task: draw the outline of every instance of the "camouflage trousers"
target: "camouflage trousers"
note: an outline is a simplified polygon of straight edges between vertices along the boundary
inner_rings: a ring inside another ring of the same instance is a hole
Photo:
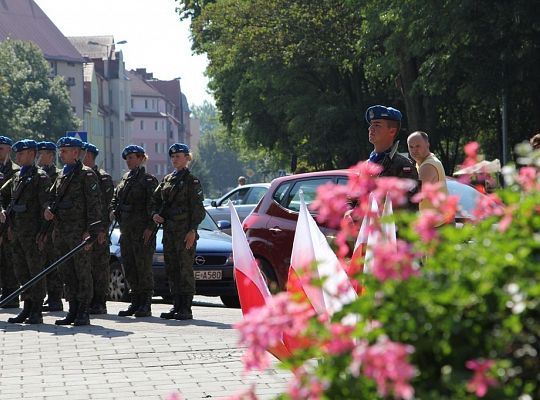
[[[82,249],[60,266],[60,272],[65,284],[65,297],[67,301],[77,301],[82,304],[89,304],[92,298],[93,292],[91,269],[91,250]],[[69,231],[61,231],[55,230],[54,235],[54,246],[56,258],[60,258],[81,243],[83,239],[83,230]]]
[[[92,302],[98,304],[104,304],[108,298],[110,281],[109,254],[109,245],[108,241],[100,245],[97,241],[92,245],[91,256],[92,271],[91,269],[93,284],[93,293]]]
[[[16,276],[21,285],[27,282],[42,271],[45,262],[43,253],[39,251],[35,238],[38,232],[19,231],[13,233],[13,239],[10,245],[13,255],[13,268]],[[30,288],[21,294],[21,299],[24,301],[29,300],[41,304],[45,296],[46,288],[45,279],[41,279]]]
[[[190,250],[186,249],[184,241],[187,231],[180,231],[164,230],[163,235],[164,257],[166,274],[169,282],[170,290],[172,295],[195,295],[195,282],[193,266],[196,253],[196,241]]]
[[[12,241],[7,240],[7,234],[6,234],[2,243],[0,247],[0,286],[3,291],[17,289],[19,286],[19,282],[15,275],[13,261],[14,258],[12,248]]]
[[[146,295],[153,294],[154,286],[152,267],[152,260],[155,249],[155,237],[150,244],[145,245],[143,238],[143,230],[135,230],[125,231],[121,230],[120,243],[120,248],[122,257],[122,261],[130,289],[131,294],[138,295]]]

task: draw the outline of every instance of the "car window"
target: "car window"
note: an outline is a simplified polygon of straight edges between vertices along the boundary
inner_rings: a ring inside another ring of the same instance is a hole
[[[281,205],[287,192],[291,185],[291,183],[290,182],[286,182],[282,184],[275,190],[275,191],[272,197],[274,201],[275,201]]]
[[[269,189],[262,187],[253,187],[244,200],[242,204],[246,204],[253,205],[257,204],[267,191]]]
[[[229,200],[235,205],[244,204],[243,202],[246,195],[249,190],[249,188],[242,188],[235,191],[228,196],[223,199],[220,204],[222,205],[226,205],[227,204]]]
[[[337,183],[341,185],[346,185],[348,182],[348,177],[338,177],[337,179]]]
[[[208,213],[205,213],[205,217],[201,223],[199,224],[198,229],[205,230],[209,230],[213,231],[215,230],[219,230],[215,222],[212,218]]]
[[[315,179],[303,180],[295,182],[293,186],[288,194],[286,202],[281,204],[285,207],[293,211],[300,211],[300,202],[299,191],[302,190],[304,194],[304,199],[307,206],[309,207],[312,202],[316,199],[317,193],[317,188],[320,186],[333,181],[333,177],[327,177]]]

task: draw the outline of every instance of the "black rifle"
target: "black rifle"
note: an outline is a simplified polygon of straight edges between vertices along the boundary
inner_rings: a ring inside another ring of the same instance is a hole
[[[71,258],[79,251],[84,247],[94,242],[97,238],[95,234],[94,234],[87,237],[79,244],[67,253],[54,262],[50,265],[45,268],[31,279],[1,301],[0,302],[0,307],[1,307],[8,303],[13,299],[23,292],[30,288],[39,281],[55,269],[60,265]],[[102,222],[98,221],[90,225],[93,226]]]
[[[72,180],[75,175],[76,171],[80,166],[81,162],[77,159],[77,164],[60,185],[56,192],[57,192],[54,200],[48,207],[48,208],[52,214],[56,215],[60,203],[65,195],[70,184]],[[51,229],[54,219],[46,221],[42,224],[40,231],[38,235],[38,242],[45,243],[46,238],[50,229]]]
[[[30,176],[21,177],[21,179],[12,193],[11,200],[6,210],[5,209],[5,214],[6,218],[4,223],[0,225],[0,244],[9,226],[9,222],[12,217],[14,210],[16,204],[20,198],[25,187],[31,181],[33,176],[29,175]]]
[[[172,187],[167,200],[164,200],[157,214],[166,219],[167,219],[171,206],[176,195],[178,191],[178,187],[182,184],[185,176],[188,172],[187,167],[178,178],[178,179]],[[163,224],[157,224],[153,231],[151,237],[155,237],[160,228]]]
[[[113,211],[115,218],[115,225],[117,221],[121,221],[122,211],[121,207],[125,205],[125,201],[127,200],[127,196],[129,193],[134,183],[137,179],[141,171],[139,166],[136,173],[131,176],[128,176],[125,183],[121,198],[120,197],[116,206]],[[112,234],[114,228],[110,230],[109,239]]]

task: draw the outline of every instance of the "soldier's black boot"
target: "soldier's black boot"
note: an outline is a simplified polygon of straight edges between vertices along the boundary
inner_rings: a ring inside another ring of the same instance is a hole
[[[62,299],[60,294],[49,294],[49,295],[43,306],[43,311],[55,312],[59,311],[63,311],[63,304]]]
[[[41,300],[37,302],[33,302],[32,305],[30,312],[30,316],[26,319],[25,323],[28,324],[39,324],[43,323],[42,309],[43,305],[42,302],[42,298]]]
[[[80,303],[78,309],[76,317],[73,323],[74,326],[79,326],[90,325],[90,319],[88,309],[88,303]]]
[[[140,296],[141,295],[132,293],[131,296],[131,303],[127,309],[119,312],[118,315],[123,317],[126,316],[133,316],[138,309],[140,305]]]
[[[135,313],[134,314],[135,317],[146,317],[151,316],[151,309],[152,295],[150,294],[143,294],[145,295],[141,295],[141,302],[139,307]]]
[[[60,320],[55,320],[55,325],[68,325],[72,324],[75,320],[76,318],[79,305],[77,301],[70,301],[69,304],[69,309],[67,314],[65,318]]]
[[[180,295],[176,295],[174,296],[174,300],[173,307],[169,310],[171,311],[167,312],[161,313],[160,318],[165,319],[174,319],[176,314],[180,309],[181,296]]]
[[[23,308],[21,312],[15,317],[12,317],[7,320],[8,323],[23,323],[30,315],[32,306],[32,302],[29,300],[27,300],[23,302]]]
[[[19,299],[19,297],[17,296],[9,302],[3,305],[2,308],[19,308],[20,304]],[[2,291],[2,295],[0,297],[0,301],[4,300],[6,298],[17,289],[8,288],[4,288]]]
[[[193,319],[192,311],[191,309],[193,297],[192,295],[181,295],[180,308],[179,312],[175,314],[174,318],[178,320],[188,320]]]

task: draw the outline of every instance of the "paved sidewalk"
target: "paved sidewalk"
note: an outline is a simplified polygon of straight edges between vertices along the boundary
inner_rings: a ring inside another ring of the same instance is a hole
[[[239,393],[254,382],[259,399],[269,399],[284,391],[291,373],[274,369],[242,377],[243,366],[240,360],[244,350],[237,345],[237,334],[231,325],[241,319],[241,310],[219,307],[212,298],[196,297],[199,302],[193,307],[195,321],[167,321],[159,318],[160,313],[170,308],[169,304],[153,304],[153,317],[135,319],[117,317],[117,312],[126,307],[125,303],[108,302],[109,314],[92,318],[92,325],[87,327],[55,326],[54,321],[66,313],[44,313],[44,325],[7,324],[6,319],[18,313],[19,309],[0,310],[0,399],[166,399],[168,394],[180,391],[184,399],[223,398]]]

